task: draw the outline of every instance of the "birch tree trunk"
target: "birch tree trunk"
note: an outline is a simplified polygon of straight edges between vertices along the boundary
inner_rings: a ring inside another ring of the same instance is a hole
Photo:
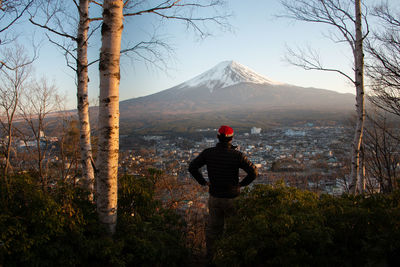
[[[363,191],[364,177],[362,177],[360,169],[360,149],[362,144],[363,132],[365,117],[364,88],[364,59],[363,46],[362,23],[361,0],[355,0],[355,45],[354,51],[355,65],[355,75],[356,97],[356,103],[357,119],[355,132],[353,142],[352,154],[351,173],[351,181],[353,193],[360,193]]]
[[[90,23],[89,16],[89,0],[80,0],[79,5],[79,19],[77,39],[76,38],[77,46],[77,98],[79,122],[80,134],[80,149],[82,169],[82,174],[84,182],[84,187],[93,193],[94,191],[94,171],[92,163],[92,153],[91,138],[89,116],[88,85],[88,61],[87,57],[88,37],[88,32]],[[93,199],[93,195],[91,195],[91,199]]]
[[[119,92],[120,70],[120,56],[121,38],[123,27],[123,0],[104,0],[103,7],[102,44],[100,55],[99,69],[100,75],[100,94],[99,117],[98,121],[99,125],[99,146],[97,158],[97,166],[99,166],[96,183],[97,191],[97,209],[100,221],[107,226],[107,228],[111,234],[115,233],[117,218],[117,185],[118,163],[119,141]]]

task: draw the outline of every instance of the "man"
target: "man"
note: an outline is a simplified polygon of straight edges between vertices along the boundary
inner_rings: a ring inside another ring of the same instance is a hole
[[[199,184],[204,186],[209,185],[209,219],[206,228],[206,236],[207,256],[210,261],[214,255],[213,247],[215,242],[223,232],[225,219],[234,213],[233,199],[239,195],[241,187],[249,185],[257,176],[257,170],[254,164],[251,163],[243,153],[237,150],[232,144],[232,140],[234,132],[232,128],[224,125],[219,128],[217,136],[220,142],[214,147],[206,149],[189,164],[189,171]],[[209,181],[205,180],[199,169],[206,164]],[[244,170],[248,174],[243,180],[239,182],[239,168]]]

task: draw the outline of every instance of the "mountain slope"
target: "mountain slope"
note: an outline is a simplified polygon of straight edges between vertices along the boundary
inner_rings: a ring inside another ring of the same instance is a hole
[[[188,81],[166,90],[147,96],[121,101],[121,118],[125,118],[154,114],[172,115],[217,112],[243,111],[281,110],[294,109],[298,110],[333,111],[351,111],[354,106],[354,94],[342,94],[332,91],[313,88],[306,88],[272,81],[258,74],[246,67],[233,61],[226,61]]]

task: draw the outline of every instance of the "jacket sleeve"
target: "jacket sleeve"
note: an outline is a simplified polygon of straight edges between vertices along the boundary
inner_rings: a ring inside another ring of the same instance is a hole
[[[207,183],[199,169],[206,164],[203,151],[199,156],[192,160],[189,165],[189,171],[190,173],[196,180],[200,185],[206,185]]]
[[[240,164],[240,168],[244,170],[247,174],[247,175],[239,184],[241,187],[249,185],[253,180],[257,177],[258,173],[256,166],[244,155],[242,154],[241,162]]]

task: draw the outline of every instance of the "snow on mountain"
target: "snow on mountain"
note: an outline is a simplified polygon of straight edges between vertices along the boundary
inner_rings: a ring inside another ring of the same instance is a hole
[[[277,85],[282,83],[275,82],[268,79],[258,74],[247,67],[241,64],[234,61],[223,61],[211,69],[199,75],[188,81],[183,83],[178,86],[179,88],[204,87],[208,88],[212,92],[216,89],[223,88],[241,83],[246,83],[264,84]]]

